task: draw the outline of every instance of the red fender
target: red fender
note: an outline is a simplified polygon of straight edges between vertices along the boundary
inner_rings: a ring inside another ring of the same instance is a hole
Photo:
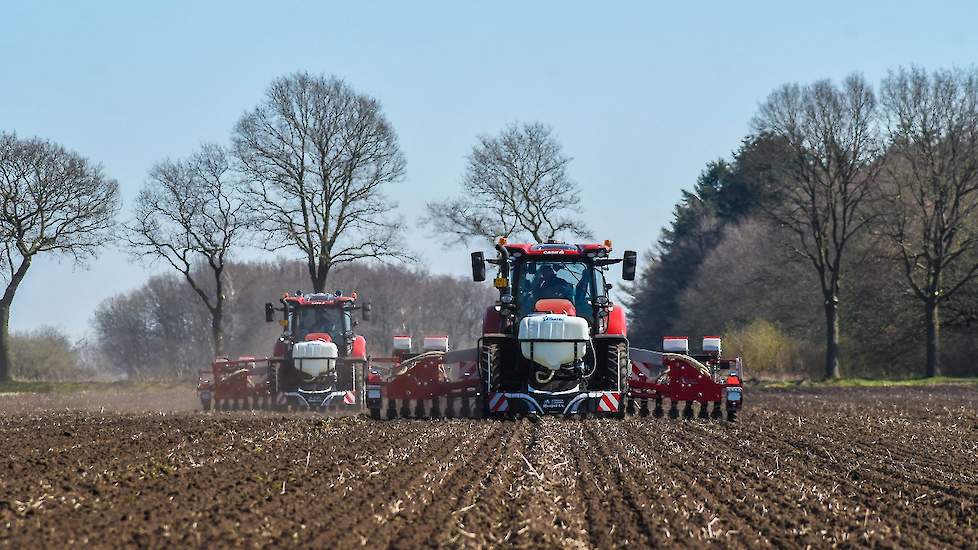
[[[620,306],[613,306],[609,314],[608,323],[606,334],[615,335],[627,336],[627,321],[624,309]]]
[[[492,334],[501,332],[502,328],[502,322],[500,312],[495,309],[495,307],[490,307],[486,309],[483,322],[483,334]]]
[[[351,357],[358,359],[366,359],[366,341],[364,337],[359,335],[354,338],[352,345]]]

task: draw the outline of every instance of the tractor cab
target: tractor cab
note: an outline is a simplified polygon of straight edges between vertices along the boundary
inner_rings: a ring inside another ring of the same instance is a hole
[[[353,311],[362,308],[365,320],[369,317],[370,305],[359,306],[357,293],[345,297],[340,290],[333,293],[316,293],[304,294],[298,291],[293,294],[284,293],[280,301],[282,307],[276,308],[270,303],[265,303],[266,321],[273,322],[276,310],[283,314],[279,322],[284,330],[276,343],[274,353],[275,357],[284,357],[291,346],[298,342],[313,341],[332,342],[337,348],[338,356],[343,357],[353,355],[359,338],[354,333]]]
[[[497,241],[498,258],[487,262],[499,266],[499,273],[494,283],[500,294],[499,300],[487,315],[486,332],[514,333],[524,318],[544,314],[560,314],[585,320],[590,335],[603,334],[624,329],[624,311],[611,302],[608,292],[612,286],[606,281],[606,273],[612,264],[623,263],[623,279],[628,280],[634,277],[636,256],[634,252],[626,252],[622,259],[610,258],[611,242],[606,240],[603,244],[568,244],[555,242],[539,244],[508,244],[504,238]],[[476,281],[485,279],[485,259],[481,252],[473,253],[473,276]]]
[[[593,326],[597,326],[595,317],[596,305],[595,299],[599,296],[607,297],[607,287],[604,274],[605,267],[597,266],[592,262],[573,258],[557,260],[546,257],[524,256],[513,264],[513,295],[518,319],[536,313],[564,313],[586,319]]]

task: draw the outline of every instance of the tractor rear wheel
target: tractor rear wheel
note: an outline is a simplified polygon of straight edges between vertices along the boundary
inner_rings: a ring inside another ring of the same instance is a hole
[[[616,418],[624,418],[627,409],[630,405],[634,415],[634,406],[630,404],[628,395],[629,391],[628,382],[630,374],[630,363],[628,359],[628,350],[625,343],[621,343],[608,347],[607,354],[607,364],[608,386],[609,390],[620,389],[620,400],[618,410],[611,415]]]
[[[358,412],[364,412],[366,405],[366,400],[367,396],[365,384],[365,374],[366,364],[358,362],[354,364],[354,393],[356,402],[349,408]]]

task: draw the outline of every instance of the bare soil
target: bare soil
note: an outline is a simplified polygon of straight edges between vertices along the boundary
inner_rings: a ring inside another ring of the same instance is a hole
[[[804,547],[811,546],[975,547],[978,540],[978,391],[973,385],[918,388],[841,388],[751,391],[739,422],[642,418],[577,421],[550,419],[537,423],[460,420],[375,422],[363,418],[242,412],[193,413],[193,393],[168,390],[142,395],[0,396],[0,545],[42,547],[76,544],[99,547],[227,546],[386,547],[614,547],[627,545],[681,547]]]

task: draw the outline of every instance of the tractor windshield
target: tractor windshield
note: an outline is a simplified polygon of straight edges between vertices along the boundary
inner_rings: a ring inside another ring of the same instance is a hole
[[[516,265],[516,295],[518,315],[522,317],[533,312],[536,302],[541,299],[556,298],[569,300],[574,306],[577,316],[590,319],[593,314],[592,298],[593,294],[594,268],[590,264],[582,262],[540,261],[527,260]]]
[[[297,307],[294,311],[291,330],[295,341],[304,340],[309,333],[325,333],[329,334],[333,342],[339,345],[343,343],[344,334],[349,328],[348,318],[343,309],[338,307],[324,307],[307,306],[303,307]]]

